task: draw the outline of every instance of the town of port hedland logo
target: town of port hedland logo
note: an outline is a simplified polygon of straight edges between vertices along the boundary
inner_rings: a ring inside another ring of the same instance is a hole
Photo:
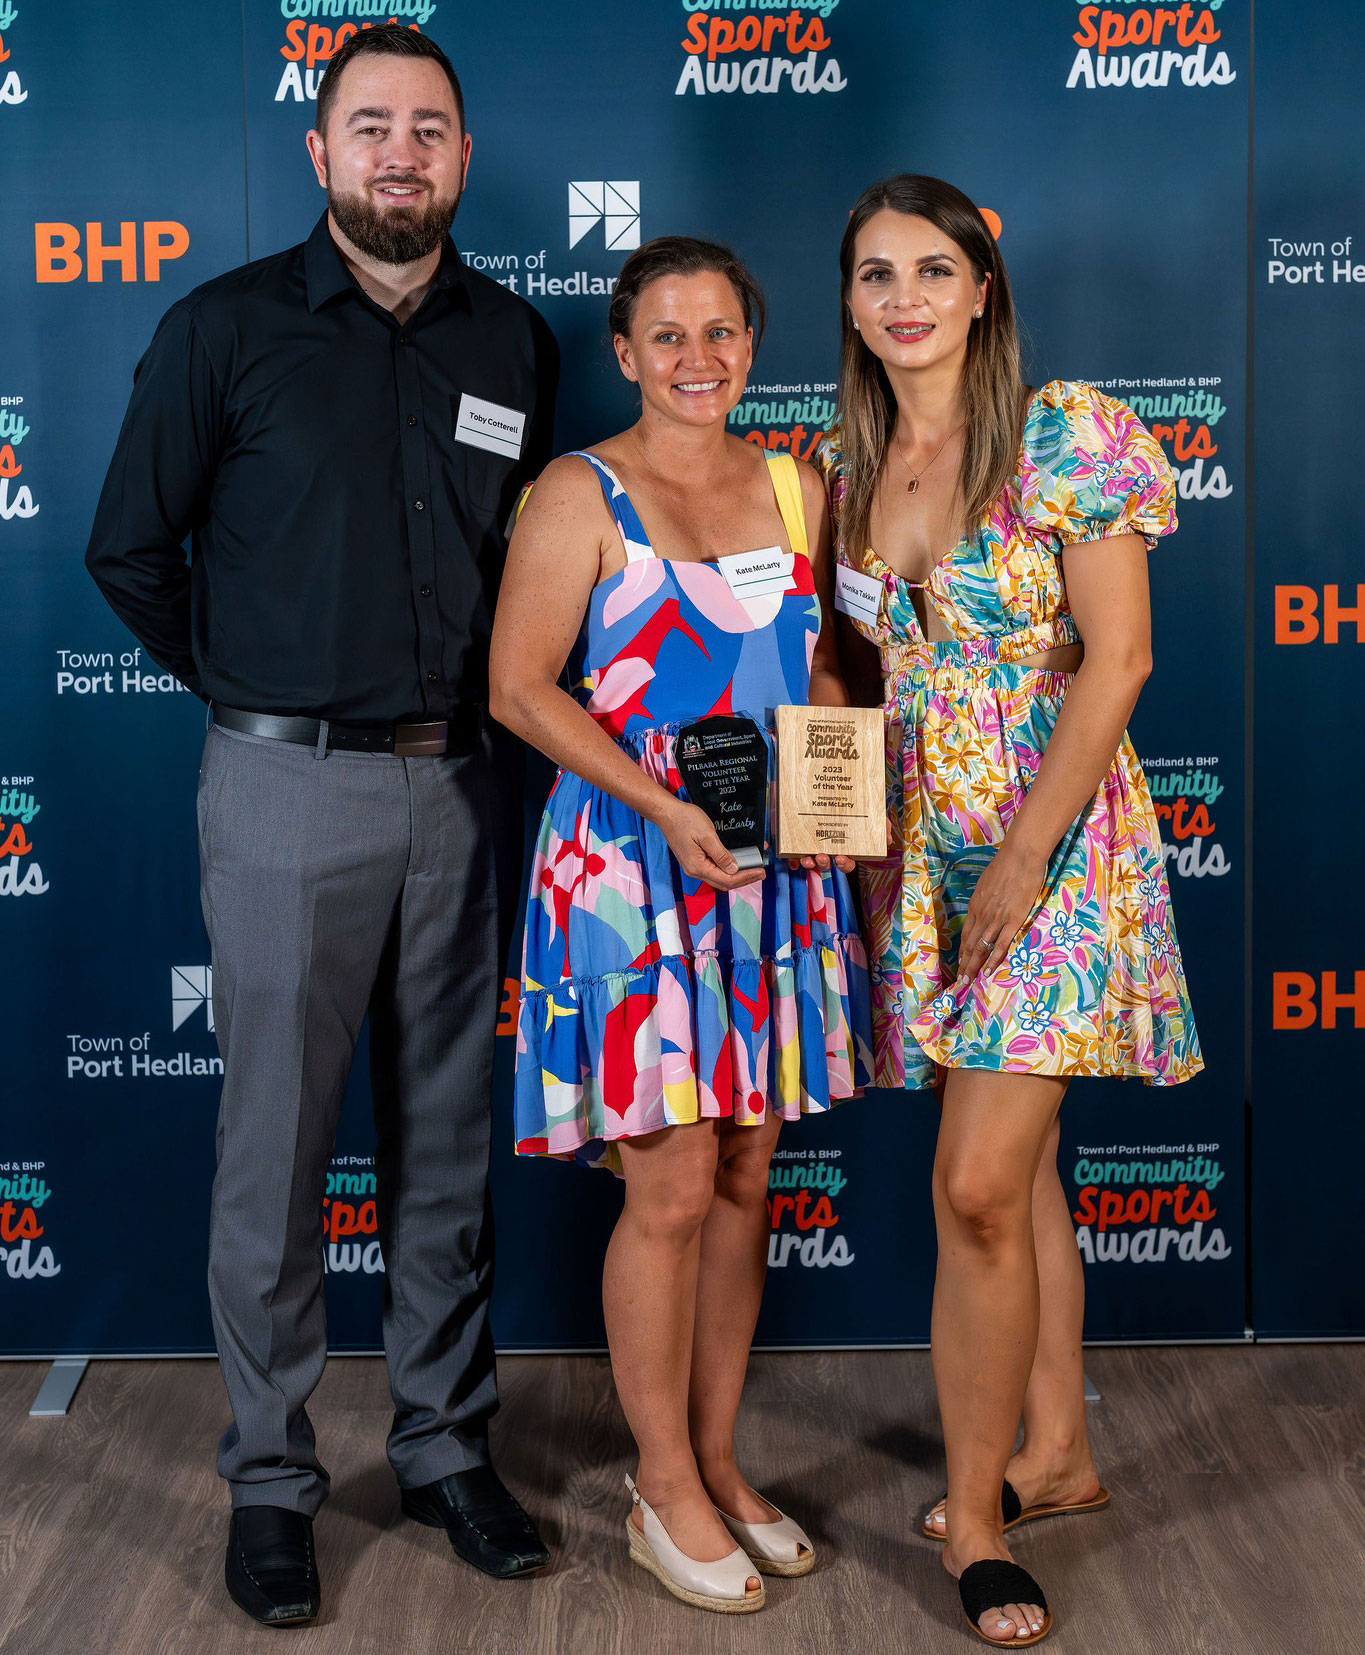
[[[202,1006],[206,1012],[207,1032],[215,1032],[212,992],[212,968],[208,966],[171,967],[172,1031],[179,1030]]]
[[[606,250],[629,251],[640,247],[640,181],[572,181],[568,183],[568,247],[576,247],[600,222],[603,226]]]

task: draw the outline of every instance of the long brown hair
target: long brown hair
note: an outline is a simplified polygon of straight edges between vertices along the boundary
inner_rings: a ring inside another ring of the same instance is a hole
[[[878,476],[896,419],[896,403],[885,369],[854,327],[847,303],[854,277],[855,244],[860,230],[877,212],[888,210],[929,220],[966,254],[975,282],[991,277],[984,316],[970,325],[963,377],[963,396],[966,426],[959,482],[967,528],[979,523],[1012,474],[1018,461],[1025,407],[1016,316],[1007,274],[996,241],[978,209],[965,194],[946,182],[926,175],[900,174],[872,184],[856,202],[841,242],[841,356],[838,397],[845,485],[838,532],[854,561],[862,559]]]

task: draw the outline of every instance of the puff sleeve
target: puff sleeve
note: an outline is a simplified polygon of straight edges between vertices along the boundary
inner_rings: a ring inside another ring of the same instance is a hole
[[[823,434],[810,457],[812,463],[822,477],[828,499],[834,533],[837,541],[840,509],[845,491],[845,484],[840,425],[836,422]]]
[[[1025,424],[1020,479],[1023,516],[1028,526],[1067,545],[1130,534],[1142,534],[1150,551],[1158,538],[1177,528],[1175,479],[1161,446],[1126,404],[1083,383],[1054,381],[1034,396]]]

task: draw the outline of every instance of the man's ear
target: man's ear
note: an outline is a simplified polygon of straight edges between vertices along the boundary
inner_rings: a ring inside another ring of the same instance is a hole
[[[327,168],[325,142],[321,132],[311,128],[306,135],[305,141],[320,187],[325,189],[327,185],[326,166]]]

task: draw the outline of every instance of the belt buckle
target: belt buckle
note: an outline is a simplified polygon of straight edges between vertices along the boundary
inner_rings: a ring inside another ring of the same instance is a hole
[[[447,748],[447,723],[443,721],[415,724],[399,724],[394,727],[394,756],[443,756]]]

